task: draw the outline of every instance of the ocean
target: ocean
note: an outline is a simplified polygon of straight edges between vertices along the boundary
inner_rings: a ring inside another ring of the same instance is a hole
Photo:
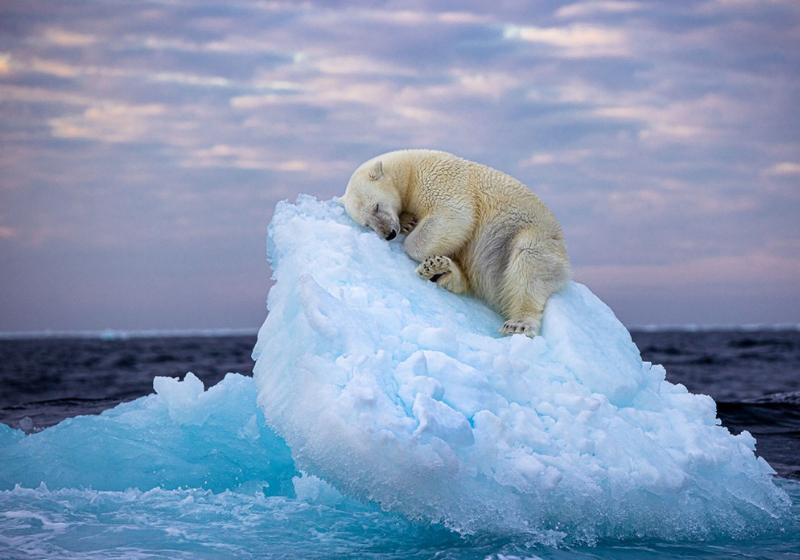
[[[757,440],[757,451],[778,473],[777,483],[787,491],[793,502],[792,517],[781,530],[754,538],[662,543],[649,539],[597,543],[593,546],[554,548],[508,536],[460,536],[441,527],[420,524],[338,495],[332,488],[329,500],[323,486],[312,486],[310,496],[291,497],[205,488],[133,488],[117,491],[82,488],[18,487],[0,490],[0,558],[499,558],[656,558],[679,557],[726,558],[800,558],[800,329],[676,330],[634,330],[631,334],[644,360],[665,366],[668,381],[685,385],[690,392],[710,395],[716,402],[719,419],[734,434],[747,429]],[[190,371],[208,387],[218,384],[229,371],[251,376],[255,333],[234,335],[151,336],[107,333],[76,335],[0,338],[0,422],[29,434],[43,434],[68,418],[98,414],[152,393],[154,377],[182,377]]]

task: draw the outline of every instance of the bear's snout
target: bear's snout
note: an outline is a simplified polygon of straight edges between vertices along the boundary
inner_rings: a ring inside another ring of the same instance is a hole
[[[370,220],[368,220],[368,223],[376,233],[388,241],[392,240],[396,237],[400,230],[399,220],[393,215],[384,211],[380,211]]]

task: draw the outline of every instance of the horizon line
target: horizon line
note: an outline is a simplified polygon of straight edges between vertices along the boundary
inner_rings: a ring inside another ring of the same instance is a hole
[[[45,339],[49,338],[78,339],[120,340],[134,338],[154,338],[207,337],[242,336],[257,335],[259,328],[209,328],[187,329],[115,329],[107,328],[96,330],[53,330],[49,329],[32,331],[0,331],[0,340]]]
[[[96,330],[53,330],[49,329],[30,331],[0,331],[0,340],[51,339],[79,339],[122,340],[137,338],[169,338],[194,337],[198,338],[236,336],[256,336],[261,327],[257,328],[215,328],[183,329],[113,329],[109,328]],[[654,324],[625,326],[630,332],[735,332],[776,331],[780,332],[793,331],[800,331],[800,323],[782,323],[774,324],[755,323],[751,324],[668,324],[660,325]]]

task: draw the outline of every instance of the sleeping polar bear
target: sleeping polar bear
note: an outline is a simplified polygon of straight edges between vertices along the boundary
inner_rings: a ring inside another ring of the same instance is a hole
[[[422,150],[401,150],[387,153],[367,161],[355,171],[340,202],[354,221],[372,229],[388,240],[405,233],[404,250],[419,264],[415,273],[454,293],[471,293],[482,299],[507,319],[499,331],[504,334],[521,333],[532,337],[539,333],[545,304],[550,296],[566,286],[570,278],[570,268],[564,236],[554,216],[539,198],[517,180],[499,171],[440,151]]]

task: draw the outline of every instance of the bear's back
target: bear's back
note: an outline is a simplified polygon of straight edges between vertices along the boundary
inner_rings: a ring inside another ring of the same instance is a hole
[[[471,183],[475,185],[479,211],[485,214],[485,219],[495,219],[512,220],[527,223],[535,223],[541,228],[553,228],[560,230],[554,215],[537,195],[521,182],[515,178],[499,170],[473,162],[466,162],[470,164],[471,172],[474,178]]]

